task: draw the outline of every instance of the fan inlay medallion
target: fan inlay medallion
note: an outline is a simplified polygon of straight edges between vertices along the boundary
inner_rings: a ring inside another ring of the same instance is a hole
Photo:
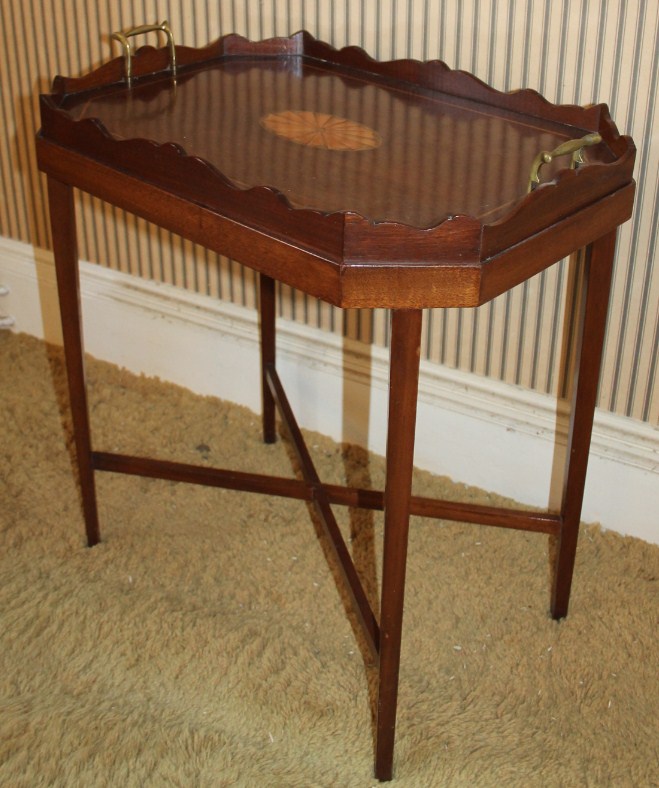
[[[338,151],[356,151],[367,150],[379,147],[382,141],[380,135],[369,127],[348,119],[320,112],[287,110],[282,112],[269,114],[261,119],[261,125],[269,131],[281,137],[305,146]]]

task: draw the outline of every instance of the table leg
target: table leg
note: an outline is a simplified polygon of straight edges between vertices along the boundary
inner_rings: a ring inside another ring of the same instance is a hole
[[[614,230],[591,244],[586,251],[583,274],[583,285],[579,316],[579,329],[567,449],[567,457],[561,511],[561,528],[559,536],[551,604],[551,614],[556,620],[567,615],[573,573],[594,415],[600,375],[600,371],[611,285],[616,237]]]
[[[265,443],[274,443],[276,439],[275,418],[275,401],[268,384],[266,376],[266,365],[275,363],[276,347],[276,319],[275,280],[261,273],[259,277],[260,299],[260,332],[261,354],[262,403],[263,437]]]
[[[392,314],[387,452],[386,459],[386,483],[384,497],[384,541],[380,625],[379,686],[378,693],[375,776],[380,780],[390,780],[392,775],[405,579],[416,416],[422,312],[418,310],[394,310]]]
[[[65,359],[78,471],[88,546],[96,545],[100,540],[93,467],[84,364],[84,354],[81,319],[79,277],[73,188],[48,176],[48,194],[59,303],[60,307]]]

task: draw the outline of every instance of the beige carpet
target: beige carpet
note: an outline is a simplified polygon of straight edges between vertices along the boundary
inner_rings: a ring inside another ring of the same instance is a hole
[[[299,502],[112,475],[99,476],[103,544],[87,550],[67,445],[68,423],[64,416],[60,354],[36,340],[1,332],[0,545],[0,786],[372,786],[371,670],[366,667],[306,508]],[[548,541],[545,536],[419,520],[412,527],[395,767],[397,786],[648,786],[659,784],[658,671],[659,547],[587,526],[580,542],[570,616],[559,625],[548,618]],[[257,417],[245,410],[90,361],[91,405],[98,447],[287,475],[291,466],[286,444],[262,445]],[[313,435],[309,441],[326,480],[381,485],[382,461]],[[373,594],[381,533],[380,517],[343,511],[341,523],[352,532],[357,562]],[[488,495],[419,473],[415,487],[424,493],[482,500]]]

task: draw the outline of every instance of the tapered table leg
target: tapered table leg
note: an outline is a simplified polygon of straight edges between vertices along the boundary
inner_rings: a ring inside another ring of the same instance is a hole
[[[582,297],[580,305],[576,360],[567,449],[567,457],[561,511],[562,523],[559,538],[552,593],[551,614],[556,620],[567,615],[573,573],[594,415],[600,375],[601,362],[611,285],[616,237],[615,230],[591,244],[587,249],[584,263]]]
[[[417,400],[422,310],[394,310],[392,316],[387,453],[386,458],[386,483],[384,497],[384,541],[380,625],[379,687],[378,692],[375,775],[380,780],[390,780],[392,773],[405,581]]]
[[[85,376],[80,301],[79,274],[75,216],[72,187],[49,177],[48,182],[49,205],[57,283],[62,326],[65,359],[78,471],[88,546],[94,546],[100,539],[96,499]]]
[[[263,439],[265,443],[272,443],[276,441],[275,418],[275,401],[268,385],[266,374],[266,365],[275,363],[276,347],[276,323],[275,280],[261,273],[259,277],[260,299],[260,334],[261,356],[262,406]]]

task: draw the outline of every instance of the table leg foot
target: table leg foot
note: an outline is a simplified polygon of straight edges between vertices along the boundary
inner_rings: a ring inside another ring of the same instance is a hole
[[[567,458],[561,508],[561,528],[559,533],[551,602],[551,615],[555,620],[567,616],[576,553],[593,422],[597,396],[611,285],[616,237],[615,230],[591,244],[587,249],[584,263],[582,297],[579,314],[579,330],[567,450]]]
[[[269,388],[266,375],[266,365],[275,363],[276,347],[276,316],[275,281],[270,277],[260,273],[259,282],[261,369],[262,393],[262,419],[263,439],[265,443],[274,443],[276,439],[275,412],[275,401]]]
[[[384,536],[381,605],[378,702],[377,709],[375,775],[382,782],[392,779],[395,729],[406,566],[418,384],[422,310],[394,310],[392,317],[386,479],[384,499]]]
[[[64,351],[75,445],[76,459],[88,545],[92,546],[100,542],[100,534],[97,507],[84,366],[84,354],[81,317],[78,260],[73,192],[72,187],[48,177],[48,190],[55,263],[63,336]]]

